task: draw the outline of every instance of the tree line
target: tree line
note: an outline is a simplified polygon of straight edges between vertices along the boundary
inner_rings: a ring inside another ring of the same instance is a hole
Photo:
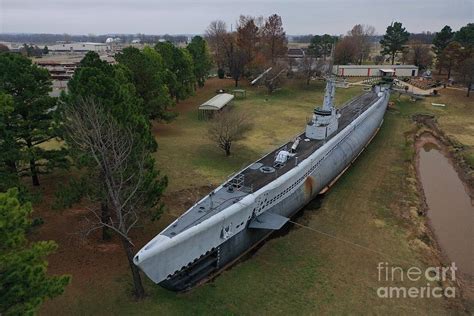
[[[420,41],[426,44],[431,44],[435,35],[435,33],[428,31],[423,31],[425,32],[415,33],[411,33],[410,35],[410,39]],[[313,34],[307,34],[309,35],[304,35],[292,36],[291,38],[291,42],[298,43],[309,43],[314,36]],[[369,42],[375,43],[379,42],[382,36],[375,34],[369,37]]]
[[[437,32],[433,41],[433,50],[436,56],[437,66],[440,75],[444,69],[447,71],[447,77],[450,78],[453,69],[463,74],[467,74],[463,69],[469,69],[469,65],[473,63],[474,53],[474,23],[470,23],[465,26],[460,28],[457,32],[453,31],[450,26],[445,26],[438,32]],[[472,64],[470,69],[472,70]]]
[[[211,22],[205,33],[205,37],[212,51],[217,68],[219,77],[222,78],[227,74],[233,78],[235,82],[235,86],[238,86],[239,81],[242,77],[251,78],[256,76],[269,67],[273,67],[278,68],[278,63],[281,58],[286,56],[287,50],[287,40],[280,15],[275,14],[266,18],[241,15],[237,24],[235,31],[228,31],[226,23],[219,20]]]
[[[199,87],[203,87],[212,63],[206,43],[202,37],[194,37],[186,48],[179,48],[168,42],[161,42],[152,47],[146,47],[141,51],[132,47],[125,48],[116,58],[117,63],[113,65],[103,61],[95,52],[87,52],[68,84],[68,91],[57,98],[50,97],[51,79],[48,71],[34,64],[25,56],[8,52],[0,52],[0,157],[0,193],[0,206],[1,214],[0,223],[10,222],[9,216],[20,219],[23,231],[16,225],[0,225],[0,234],[14,239],[13,230],[18,231],[18,240],[26,240],[24,236],[31,225],[28,219],[32,189],[21,178],[30,177],[33,187],[41,185],[41,175],[59,168],[67,170],[69,180],[56,190],[55,206],[65,208],[86,198],[91,206],[83,227],[77,228],[84,237],[99,229],[104,240],[114,235],[121,241],[132,274],[135,296],[139,298],[145,296],[138,269],[133,263],[133,229],[146,219],[157,219],[163,208],[161,197],[167,185],[167,178],[159,173],[153,155],[157,148],[157,142],[151,131],[151,120],[169,122],[176,117],[173,107],[176,103],[187,98]],[[9,247],[0,246],[0,314],[16,311],[20,314],[33,312],[45,298],[60,295],[70,277],[50,277],[46,275],[46,263],[43,258],[57,247],[53,242],[41,243],[37,246],[21,241]],[[27,291],[27,287],[38,283],[38,287]],[[26,267],[33,269],[28,273],[20,273]],[[17,293],[29,294],[27,300]],[[11,267],[11,260],[17,260]]]
[[[375,33],[375,27],[368,25],[357,24],[340,40],[336,43],[334,57],[335,58],[334,62],[338,64],[345,64],[352,63],[361,64],[369,58],[370,52],[371,46],[372,48],[371,38]]]
[[[447,80],[453,80],[452,74],[455,73],[455,81],[466,84],[467,90],[468,97],[474,81],[474,23],[468,23],[457,31],[453,31],[451,27],[446,25],[440,31],[435,33],[431,46],[428,46],[418,41],[409,41],[407,47],[402,47],[402,61],[407,61],[425,70],[434,64],[438,71],[439,76],[446,70]]]
[[[401,61],[413,63],[423,69],[431,66],[430,53],[433,52],[438,59],[442,61],[442,52],[450,42],[457,42],[462,46],[469,50],[472,45],[472,22],[455,32],[447,25],[439,32],[433,33],[427,32],[414,34],[407,31],[400,22],[395,22],[388,26],[385,33],[379,41],[382,47],[380,54],[374,57],[373,61],[380,63],[387,61],[394,64],[398,56],[401,56]],[[335,58],[335,63],[346,64],[350,63],[359,64],[369,60],[369,53],[373,41],[375,30],[372,26],[357,24],[345,36],[339,37],[333,37],[336,43]],[[313,36],[310,43],[320,38],[323,36]],[[443,64],[437,64],[443,68]],[[324,37],[329,38],[327,34]],[[424,47],[427,49],[420,49]],[[430,45],[432,45],[432,51]]]
[[[448,26],[443,27],[439,32],[434,33],[410,34],[400,22],[395,22],[388,26],[380,42],[382,48],[380,55],[376,55],[372,61],[378,64],[388,61],[393,65],[397,59],[403,63],[409,63],[419,67],[423,71],[435,65],[440,75],[443,71],[447,71],[447,78],[451,79],[452,71],[456,72],[458,82],[464,82],[468,88],[468,95],[473,82],[474,46],[474,23],[469,23],[455,32]],[[331,39],[329,35],[315,36],[311,39],[310,50],[314,42],[321,43],[324,36],[327,41],[336,41],[334,62],[340,64],[361,64],[369,60],[371,45],[370,38],[374,36],[374,27],[362,25],[356,25],[344,37]]]
[[[156,43],[161,40],[169,41],[175,44],[180,43],[186,43],[188,40],[188,36],[184,35],[171,35],[167,34],[161,35],[152,35],[139,33],[137,34],[104,34],[98,35],[90,34],[86,35],[62,34],[26,34],[28,33],[10,34],[0,33],[0,41],[11,42],[35,44],[40,44],[62,42],[72,42],[70,41],[79,42],[105,42],[107,38],[113,37],[114,38],[119,37],[123,43],[129,43],[135,39],[140,39],[142,43]]]

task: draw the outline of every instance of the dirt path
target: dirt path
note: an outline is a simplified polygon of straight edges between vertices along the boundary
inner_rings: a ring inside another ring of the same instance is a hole
[[[434,90],[439,90],[439,88],[423,89],[419,88],[401,80],[398,80],[398,83],[404,86],[408,87],[408,91],[406,92],[410,92],[419,95],[427,96],[432,94]]]

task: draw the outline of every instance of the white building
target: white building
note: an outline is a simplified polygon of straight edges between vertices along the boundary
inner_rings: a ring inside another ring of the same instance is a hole
[[[333,65],[333,74],[340,76],[349,77],[353,76],[368,77],[377,77],[389,72],[398,77],[414,77],[418,76],[418,67],[414,65]]]
[[[107,44],[103,43],[81,42],[76,42],[72,43],[60,43],[48,46],[49,51],[54,52],[89,52],[87,51],[103,52],[107,51]]]
[[[222,94],[218,94],[209,100],[199,106],[199,110],[198,115],[199,119],[207,119],[212,118],[213,114],[220,111],[226,106],[234,99],[234,95],[226,93],[220,93]]]

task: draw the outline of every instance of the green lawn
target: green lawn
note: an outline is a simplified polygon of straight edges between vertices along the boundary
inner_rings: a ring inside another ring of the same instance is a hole
[[[444,89],[440,89],[440,97],[432,98],[427,98],[413,106],[409,106],[407,110],[404,114],[408,115],[414,112],[433,113],[437,118],[440,126],[448,136],[466,147],[464,153],[466,159],[474,170],[474,97],[471,92],[471,97],[466,97],[465,92],[456,90]],[[438,103],[445,104],[447,107],[435,107],[430,103]]]
[[[226,158],[223,152],[207,137],[208,122],[198,120],[197,106],[213,95],[206,93],[201,93],[186,101],[186,105],[178,104],[177,108],[186,107],[187,111],[180,114],[177,120],[167,125],[155,125],[155,130],[160,148],[156,155],[158,167],[170,178],[168,193],[187,188],[212,184],[216,185],[238,170],[289,139],[303,130],[307,119],[312,115],[312,108],[322,103],[324,83],[320,82],[312,82],[310,86],[298,82],[293,83],[269,96],[264,88],[245,87],[247,91],[247,98],[243,99],[239,98],[234,101],[235,110],[248,113],[254,127],[245,140],[235,144],[232,149],[231,157]],[[361,87],[346,89],[339,89],[336,99],[336,103],[342,103],[361,92]],[[228,87],[232,85],[232,81],[224,81],[221,87]]]
[[[428,314],[439,315],[454,312],[443,299],[382,299],[377,297],[376,288],[388,285],[377,280],[377,262],[385,262],[406,268],[410,266],[427,267],[426,258],[429,254],[428,248],[413,232],[418,222],[409,222],[400,215],[409,212],[408,205],[416,202],[417,196],[412,186],[408,185],[407,150],[404,133],[411,128],[410,115],[417,112],[433,111],[441,116],[441,125],[455,135],[464,135],[472,126],[455,127],[456,118],[474,122],[472,111],[463,106],[452,106],[443,110],[433,109],[425,102],[414,104],[402,98],[395,109],[387,112],[383,126],[371,144],[322,200],[319,207],[313,202],[296,221],[302,224],[374,250],[369,251],[304,228],[293,228],[284,236],[270,240],[250,258],[238,264],[211,282],[184,294],[178,294],[167,291],[145,280],[148,298],[137,303],[128,294],[131,287],[126,266],[121,274],[111,276],[106,283],[94,282],[93,275],[87,288],[78,288],[48,303],[43,314],[171,315],[196,314],[236,314],[240,315],[267,314],[385,314]],[[233,155],[227,159],[206,137],[207,123],[197,120],[196,106],[214,94],[209,88],[179,106],[180,115],[176,121],[168,125],[156,125],[155,130],[160,148],[157,154],[157,163],[164,174],[169,175],[170,185],[167,195],[172,200],[178,191],[218,183],[237,170],[301,131],[314,106],[322,103],[323,86],[314,82],[310,87],[297,83],[293,83],[269,97],[263,90],[248,87],[247,98],[235,101],[236,110],[249,112],[254,120],[255,127],[246,139],[233,148]],[[361,87],[337,90],[337,102],[341,103],[361,92]],[[178,203],[168,211],[178,214],[186,210]],[[425,286],[426,283],[401,283],[394,286]],[[172,219],[164,215],[160,227]],[[124,260],[122,255],[114,260]]]

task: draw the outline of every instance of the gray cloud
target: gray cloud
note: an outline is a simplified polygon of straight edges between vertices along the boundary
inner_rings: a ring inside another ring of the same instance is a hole
[[[392,21],[401,21],[411,33],[427,30],[436,31],[447,24],[456,29],[474,20],[474,5],[472,0],[400,0],[393,2],[374,0],[319,0],[307,1],[303,0],[283,1],[259,0],[220,1],[214,0],[196,1],[182,0],[43,0],[0,0],[0,32],[69,33],[73,34],[132,33],[163,34],[202,33],[211,20],[221,19],[234,26],[239,14],[267,16],[276,13],[282,16],[285,29],[290,34],[324,33],[343,34],[355,24],[360,23],[374,25],[379,33],[383,33],[387,25]]]

